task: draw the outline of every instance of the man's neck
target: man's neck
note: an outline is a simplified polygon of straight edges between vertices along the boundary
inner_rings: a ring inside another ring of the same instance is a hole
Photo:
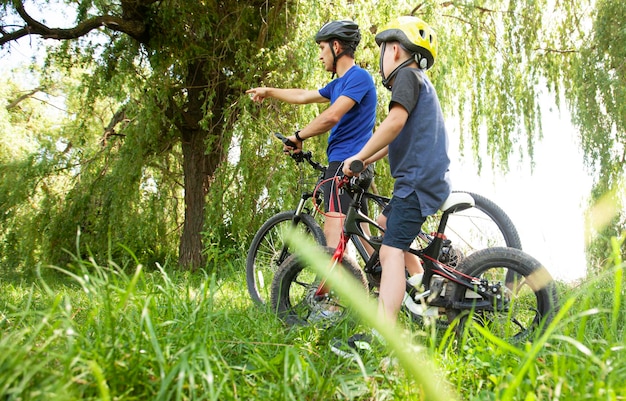
[[[355,61],[353,58],[346,56],[341,56],[337,61],[336,68],[336,72],[338,77],[342,77],[351,67],[355,65]]]

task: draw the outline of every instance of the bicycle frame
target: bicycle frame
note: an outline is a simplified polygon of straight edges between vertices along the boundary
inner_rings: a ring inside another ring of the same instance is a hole
[[[409,252],[422,259],[424,271],[423,281],[424,285],[424,292],[417,294],[416,288],[407,283],[405,291],[417,301],[428,300],[429,306],[450,307],[440,297],[444,290],[445,279],[458,284],[481,296],[466,303],[461,303],[452,306],[458,309],[493,309],[495,300],[499,305],[503,300],[497,299],[500,292],[500,283],[491,284],[485,279],[468,276],[437,260],[447,240],[443,234],[450,214],[473,207],[473,200],[468,194],[457,201],[450,198],[444,204],[437,231],[433,233],[429,244],[423,249],[410,248]],[[331,268],[342,262],[347,245],[350,240],[354,243],[358,253],[365,262],[363,269],[366,274],[377,274],[376,268],[379,263],[379,252],[383,242],[368,236],[362,229],[361,224],[365,223],[383,232],[383,228],[372,219],[360,211],[361,204],[365,191],[361,188],[354,184],[354,180],[343,179],[337,186],[352,193],[353,199],[346,214],[343,231],[338,245],[331,259]],[[329,292],[323,280],[315,293],[315,297],[321,299]],[[374,250],[371,255],[366,251],[363,241],[370,245]]]

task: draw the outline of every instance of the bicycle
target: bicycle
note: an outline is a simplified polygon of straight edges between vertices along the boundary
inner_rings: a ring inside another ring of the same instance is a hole
[[[280,265],[290,254],[284,238],[289,229],[297,227],[314,238],[321,247],[326,245],[324,233],[316,219],[319,215],[318,209],[322,202],[321,190],[316,191],[324,176],[326,167],[312,158],[311,152],[302,152],[289,154],[295,163],[300,166],[307,164],[320,173],[313,190],[304,190],[295,209],[278,213],[267,220],[256,233],[248,250],[246,262],[246,279],[248,291],[255,304],[264,305],[269,299],[271,292],[271,283],[276,271]],[[522,249],[522,245],[517,231],[512,221],[500,207],[485,197],[471,192],[455,191],[455,193],[467,193],[475,200],[473,207],[451,217],[445,233],[449,240],[449,245],[443,248],[440,257],[443,262],[452,263],[451,259],[460,254],[468,254],[478,249],[500,245]],[[368,209],[374,220],[376,213],[380,213],[390,198],[369,192],[364,192],[363,197],[368,204]],[[428,233],[436,230],[436,218],[429,218],[424,225],[426,231],[420,234],[417,246],[424,247],[433,240]],[[360,241],[353,241],[358,255],[365,252]],[[276,132],[276,137],[289,146],[285,137]]]
[[[473,198],[465,193],[452,193],[441,208],[437,231],[425,248],[408,250],[422,260],[424,271],[422,283],[423,289],[418,289],[407,282],[405,299],[403,305],[414,318],[444,318],[447,324],[457,321],[457,331],[462,332],[469,317],[480,324],[491,328],[494,334],[515,341],[527,340],[536,329],[542,330],[554,317],[559,308],[555,284],[551,276],[536,259],[519,249],[504,247],[484,248],[464,257],[454,266],[440,262],[442,249],[449,245],[444,233],[449,219],[455,214],[474,207]],[[289,325],[301,325],[314,324],[327,316],[319,312],[332,311],[331,315],[336,318],[344,314],[347,308],[310,265],[297,254],[293,254],[284,261],[276,273],[272,283],[271,300],[273,309]],[[361,224],[365,223],[382,230],[373,220],[359,211],[364,192],[348,179],[344,179],[339,182],[353,197],[344,222],[344,231],[337,249],[325,247],[331,258],[330,268],[340,265],[359,282],[366,292],[378,287],[380,283],[381,268],[378,255],[382,240],[364,234]],[[367,243],[376,251],[370,256],[366,253],[360,255],[366,262],[362,269],[349,255],[343,255],[349,241],[356,238]],[[360,163],[355,162],[351,170],[358,173]]]

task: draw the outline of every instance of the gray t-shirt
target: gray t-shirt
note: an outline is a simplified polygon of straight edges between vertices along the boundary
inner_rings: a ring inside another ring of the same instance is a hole
[[[395,180],[393,195],[404,199],[414,191],[419,199],[422,215],[427,216],[435,213],[450,194],[450,184],[448,174],[450,162],[448,154],[448,137],[440,104],[435,89],[423,71],[415,68],[402,68],[396,75],[393,85],[390,107],[396,102],[409,112],[408,120],[399,134],[389,145],[389,161],[391,173]]]

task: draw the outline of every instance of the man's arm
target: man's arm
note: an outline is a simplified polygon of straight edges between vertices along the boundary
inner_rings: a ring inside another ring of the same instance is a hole
[[[297,88],[290,89],[286,89],[267,87],[258,87],[247,90],[246,93],[251,95],[253,101],[260,102],[267,98],[274,98],[288,103],[295,104],[324,103],[330,100],[320,95],[318,90],[295,89]]]
[[[315,118],[305,127],[300,131],[299,135],[301,139],[305,139],[327,132],[338,123],[341,119],[356,103],[354,100],[346,96],[340,96],[333,104]]]

